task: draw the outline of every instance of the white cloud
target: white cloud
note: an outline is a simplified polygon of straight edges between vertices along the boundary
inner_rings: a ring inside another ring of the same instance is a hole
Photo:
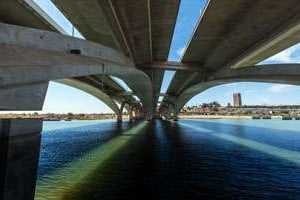
[[[279,84],[278,84],[271,86],[268,90],[271,92],[276,93],[280,93],[288,91],[291,87],[295,87],[291,85]]]

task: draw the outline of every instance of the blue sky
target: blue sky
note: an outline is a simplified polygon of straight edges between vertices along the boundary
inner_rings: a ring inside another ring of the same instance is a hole
[[[228,102],[232,103],[232,92],[241,92],[243,103],[248,105],[253,104],[300,104],[300,87],[296,86],[276,84],[256,83],[233,83],[212,88],[196,96],[188,102],[188,105],[200,104],[204,102],[217,101],[226,106]],[[105,113],[112,112],[106,105],[92,96],[71,87],[51,82],[49,87],[44,106],[43,112],[47,112],[64,113],[68,112],[81,113]],[[206,3],[204,0],[181,0],[181,5],[169,56],[169,60],[174,61],[179,61],[189,40],[197,22]],[[300,44],[298,44],[272,57],[261,63],[262,64],[281,63],[300,63]],[[65,29],[70,34],[72,31],[72,26],[68,21],[64,19],[54,6],[49,3],[49,0],[33,0],[38,4]],[[161,91],[165,92],[174,74],[172,71],[166,71]],[[74,35],[77,37],[82,37],[76,30]]]

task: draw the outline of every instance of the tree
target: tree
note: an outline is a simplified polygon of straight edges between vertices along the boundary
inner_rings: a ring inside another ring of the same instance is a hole
[[[213,107],[221,107],[220,103],[216,102],[218,101],[213,101],[212,103]]]
[[[208,107],[210,105],[206,103],[203,103],[202,106],[204,108]]]

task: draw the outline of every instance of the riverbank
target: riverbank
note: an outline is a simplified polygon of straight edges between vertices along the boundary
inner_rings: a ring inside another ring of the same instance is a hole
[[[177,117],[180,119],[252,119],[252,116],[246,115],[188,115],[182,114]],[[272,119],[281,119],[281,116],[272,116]]]
[[[74,113],[60,114],[48,113],[46,114],[30,113],[14,114],[16,113],[9,113],[7,114],[0,114],[0,118],[3,119],[42,119],[45,121],[62,121],[81,120],[104,120],[117,119],[117,115],[108,113],[109,114],[72,114]],[[128,116],[124,115],[123,117],[124,119],[129,118]]]

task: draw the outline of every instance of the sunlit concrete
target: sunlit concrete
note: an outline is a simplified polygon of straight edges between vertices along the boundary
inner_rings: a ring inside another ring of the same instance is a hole
[[[133,61],[139,69],[143,70],[148,75],[152,82],[153,86],[153,96],[159,92],[164,71],[160,69],[158,63],[167,61],[168,56],[180,3],[180,0],[165,0],[162,2],[159,0],[132,0],[120,1],[116,0],[100,1],[96,0],[71,2],[68,0],[55,0],[53,2],[68,18],[76,27],[88,40],[97,42],[108,46],[121,52]],[[152,105],[155,108],[158,99],[154,97]],[[147,66],[153,66],[150,70]]]
[[[15,88],[19,86],[26,87],[26,85],[32,85],[53,80],[91,75],[112,75],[124,80],[140,99],[147,112],[152,113],[152,85],[147,75],[141,71],[137,70],[128,59],[114,50],[105,46],[87,41],[73,38],[54,33],[5,24],[0,24],[0,39],[1,43],[0,54],[1,59],[0,66],[0,88]],[[44,98],[37,100],[42,103],[29,105],[25,107],[28,110],[36,110],[38,105],[42,105]],[[33,99],[34,96],[24,93],[22,98],[27,101],[27,99]],[[69,53],[73,48],[80,51],[80,55]],[[9,107],[10,110],[15,110],[20,107],[15,103],[16,108]],[[46,94],[36,91],[42,98]],[[15,98],[16,101],[21,101],[20,98]],[[6,109],[3,105],[2,109]]]

